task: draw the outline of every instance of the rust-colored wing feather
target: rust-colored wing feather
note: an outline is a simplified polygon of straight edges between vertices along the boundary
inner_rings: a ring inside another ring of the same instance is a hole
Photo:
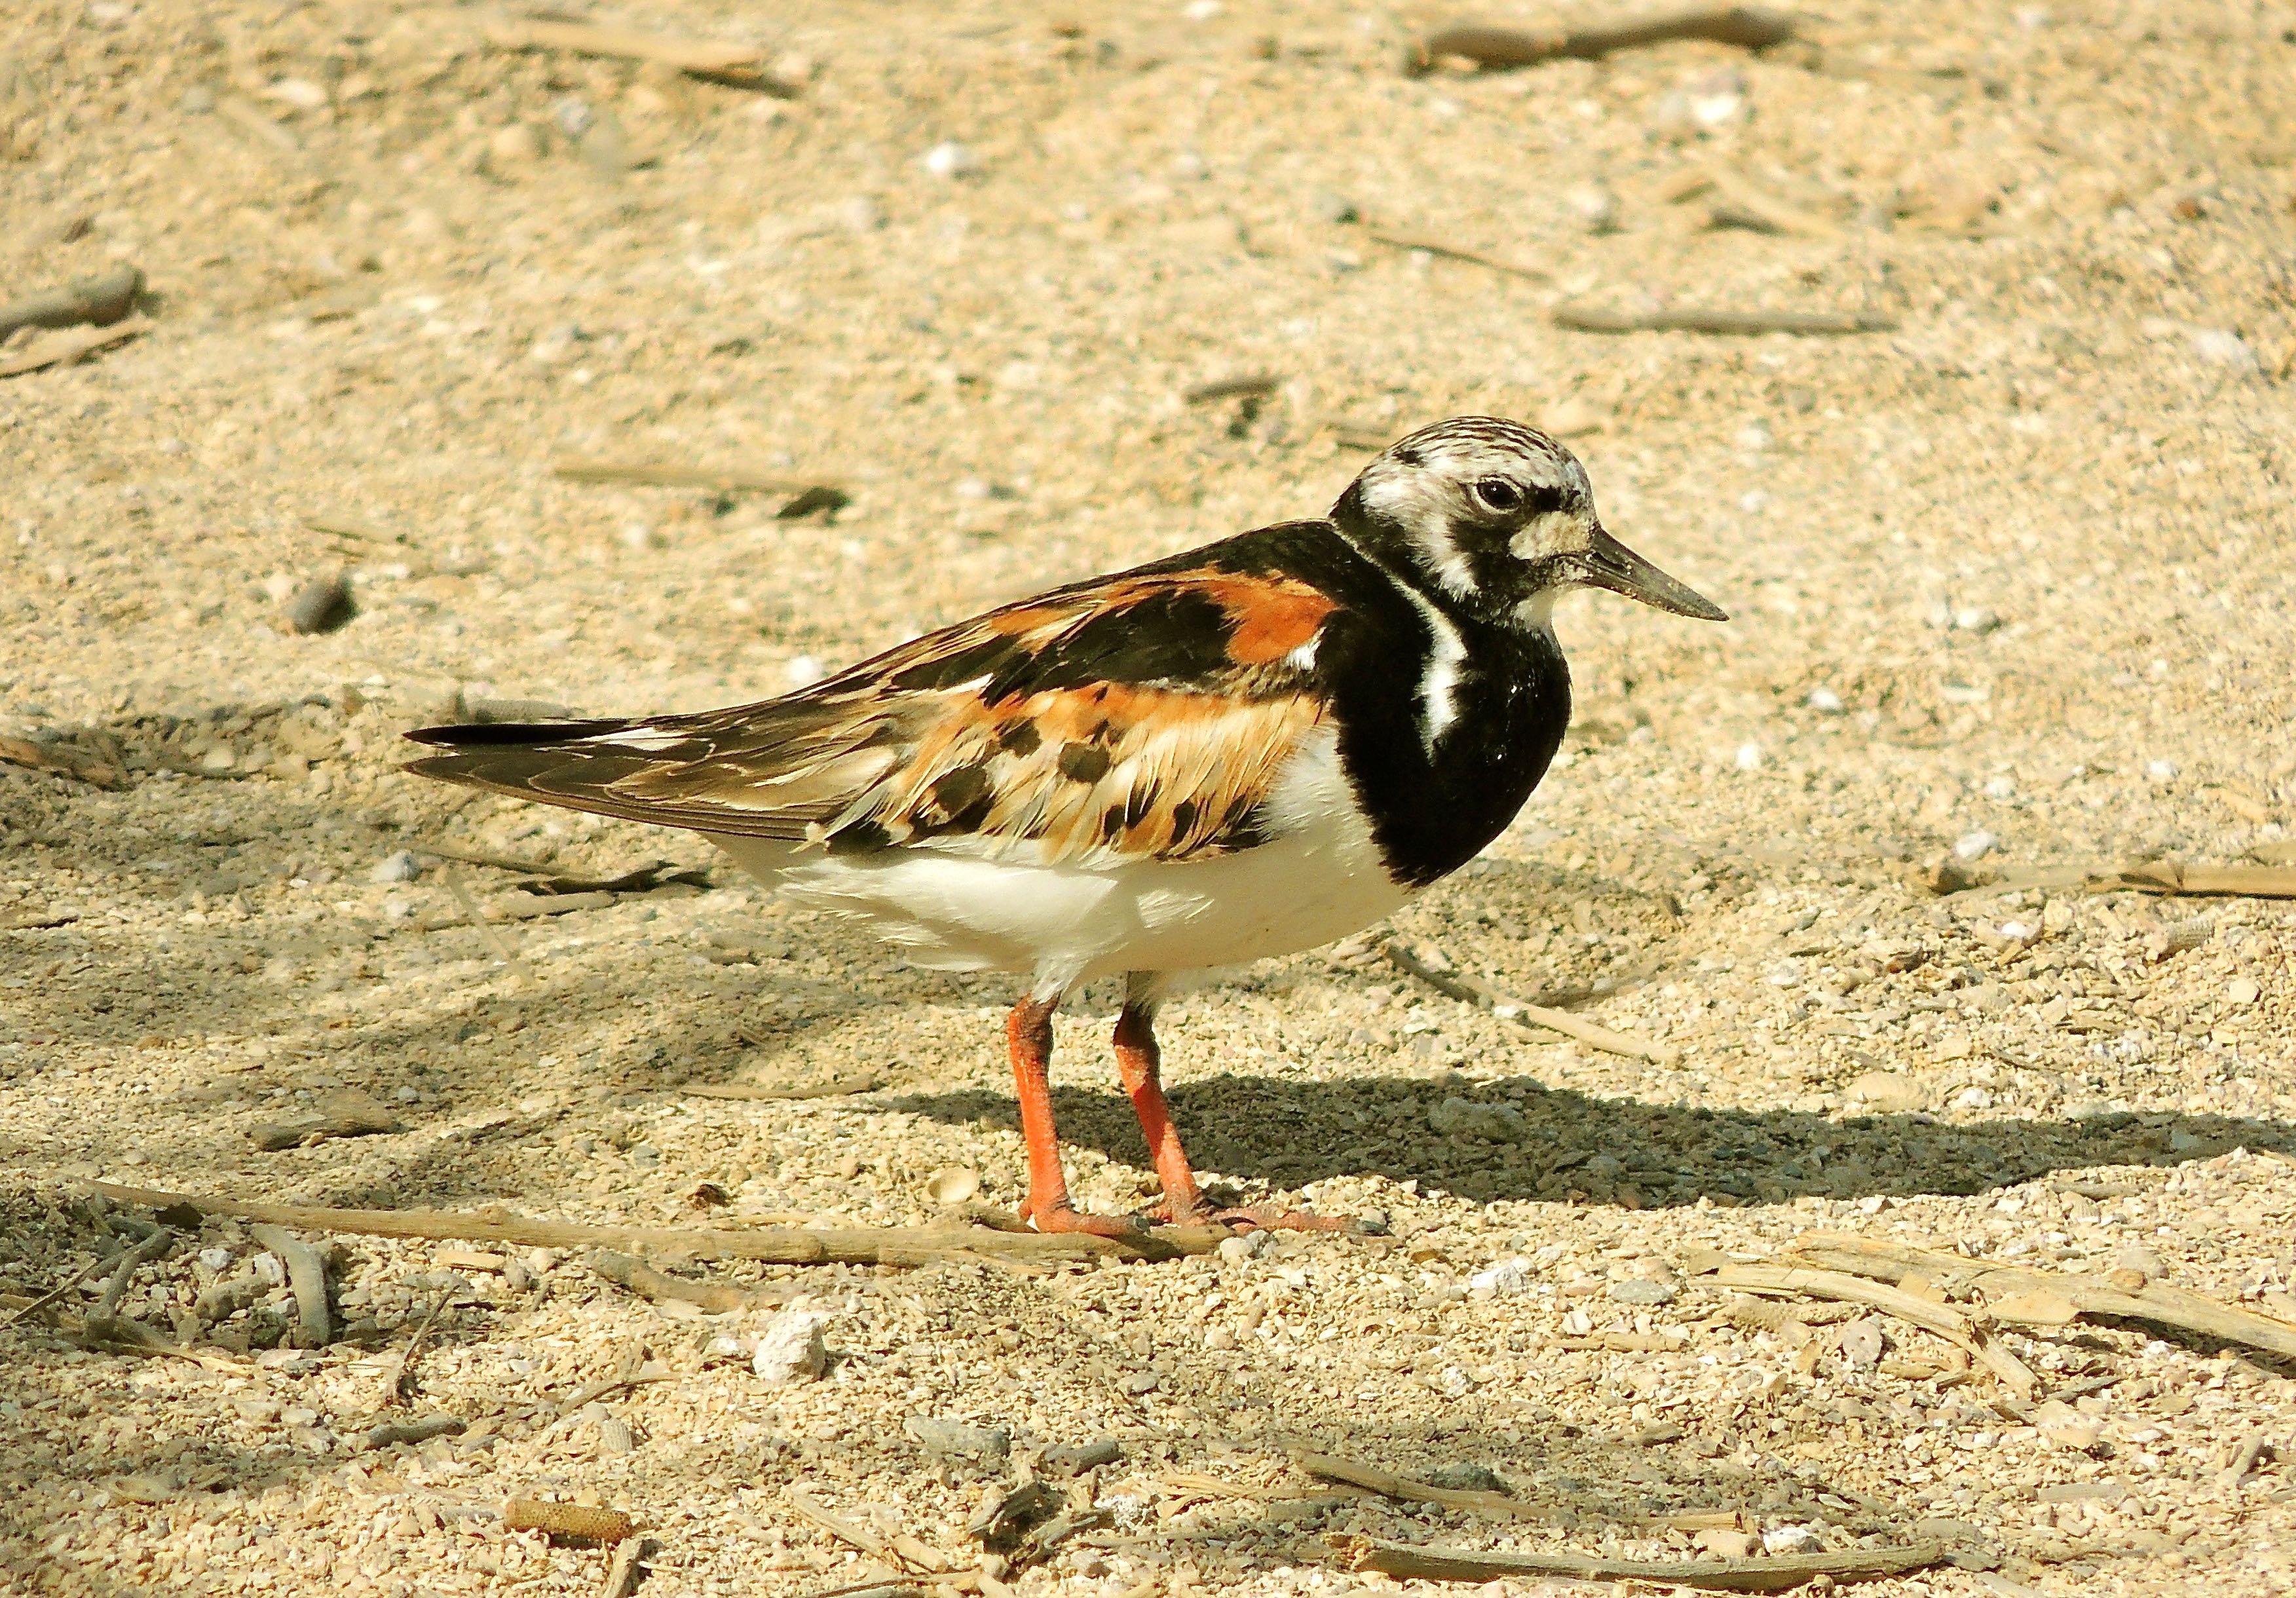
[[[1180,860],[1250,847],[1263,840],[1261,808],[1283,765],[1326,713],[1314,669],[1315,641],[1338,602],[1298,578],[1206,566],[1144,569],[1023,601],[907,643],[790,697],[729,709],[643,720],[428,729],[410,736],[447,749],[410,765],[419,774],[574,807],[710,832],[780,838],[842,853],[925,843],[1053,861],[1134,856]]]

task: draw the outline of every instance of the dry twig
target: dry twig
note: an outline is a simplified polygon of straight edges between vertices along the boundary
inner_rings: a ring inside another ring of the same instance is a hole
[[[124,266],[100,276],[79,280],[66,286],[33,294],[0,306],[0,341],[26,327],[61,329],[86,324],[106,327],[127,317],[144,285],[144,273],[135,266]]]
[[[651,1539],[628,1537],[620,1542],[601,1588],[601,1598],[632,1598],[643,1576],[641,1561],[652,1549]]]
[[[1968,1315],[1952,1306],[1928,1299],[1897,1287],[1880,1284],[1847,1273],[1793,1266],[1725,1265],[1710,1274],[1714,1282],[1754,1292],[1783,1293],[1864,1304],[1941,1336],[1963,1348],[2002,1380],[2021,1399],[2030,1399],[2039,1389],[2039,1378]]]
[[[1425,72],[1439,57],[1462,57],[1486,70],[1521,67],[1559,59],[1596,60],[1619,51],[1682,40],[1702,40],[1755,51],[1784,43],[1795,35],[1792,17],[1764,7],[1699,5],[1607,27],[1531,32],[1485,25],[1456,25],[1437,31],[1414,45],[1406,67],[1415,72]]]
[[[873,1070],[833,1078],[819,1083],[775,1086],[736,1083],[717,1084],[686,1084],[666,1091],[713,1099],[750,1102],[798,1102],[872,1092],[882,1085],[882,1078]]]
[[[1494,1491],[1436,1487],[1365,1463],[1299,1450],[1292,1455],[1300,1469],[1320,1479],[1349,1484],[1387,1497],[1429,1504],[1501,1518],[1552,1522],[1556,1516]]]
[[[1010,1233],[978,1228],[931,1227],[750,1228],[744,1229],[611,1226],[525,1217],[499,1208],[482,1212],[339,1209],[227,1200],[96,1183],[90,1187],[118,1201],[159,1209],[182,1204],[200,1213],[328,1232],[564,1248],[601,1247],[628,1252],[788,1264],[930,1264],[962,1251],[1042,1259],[1158,1259],[1210,1251],[1228,1233],[1225,1227],[1164,1227],[1121,1240],[1077,1234]]]
[[[602,1249],[585,1257],[583,1263],[593,1273],[656,1302],[668,1300],[691,1304],[714,1315],[732,1312],[750,1307],[754,1301],[751,1294],[729,1283],[692,1281],[667,1274],[628,1255]]]
[[[796,88],[769,73],[764,52],[753,46],[689,39],[641,30],[538,19],[504,19],[488,26],[488,40],[504,49],[562,49],[579,54],[658,62],[706,80],[792,98]]]
[[[4,1324],[12,1326],[65,1296],[101,1267],[102,1261],[99,1258],[93,1258],[77,1272],[47,1292],[12,1311]]]
[[[389,1108],[361,1090],[344,1088],[330,1091],[320,1099],[318,1116],[287,1122],[255,1124],[249,1128],[249,1136],[259,1151],[271,1151],[309,1146],[332,1139],[392,1133],[401,1129],[401,1124]]]
[[[2296,1324],[2158,1282],[2130,1290],[2095,1276],[2051,1272],[1837,1233],[1812,1232],[1794,1240],[1796,1255],[1830,1268],[1828,1274],[1852,1273],[1895,1282],[1917,1275],[1941,1287],[1966,1286],[1983,1297],[1983,1313],[1995,1321],[2044,1326],[2064,1324],[2080,1315],[2146,1322],[2296,1358]]]
[[[1565,1012],[1516,998],[1454,969],[1439,968],[1431,959],[1391,941],[1386,947],[1390,963],[1449,996],[1488,1009],[1498,1017],[1558,1032],[1604,1052],[1665,1065],[1679,1063],[1680,1052],[1669,1045],[1639,1038],[1595,1024]]]
[[[554,466],[555,475],[566,480],[592,483],[689,488],[724,493],[744,491],[786,494],[808,502],[810,508],[832,508],[849,502],[848,491],[834,482],[742,467],[715,467],[571,458],[558,461]]]
[[[562,1419],[609,1395],[628,1389],[678,1380],[678,1373],[634,1360],[612,1374],[585,1384],[552,1406],[554,1414]]]
[[[1660,1586],[1677,1585],[1717,1591],[1765,1593],[1788,1591],[1824,1576],[1837,1581],[1878,1578],[1935,1566],[1945,1558],[1944,1545],[1930,1541],[1888,1547],[1755,1558],[1681,1561],[1637,1561],[1599,1558],[1573,1553],[1492,1553],[1407,1545],[1358,1537],[1332,1538],[1347,1556],[1351,1569],[1376,1570],[1397,1578],[1478,1582],[1526,1576],[1548,1576],[1585,1580],[1632,1580]]]
[[[1893,331],[1898,325],[1895,318],[1871,313],[1804,312],[1678,307],[1628,312],[1565,301],[1552,307],[1549,318],[1559,327],[1592,332],[1684,332],[1749,336],[1782,332],[1800,335],[1850,334]]]
[[[328,1299],[325,1261],[318,1250],[276,1224],[257,1224],[250,1226],[250,1234],[284,1262],[297,1308],[296,1346],[308,1349],[323,1348],[333,1340],[334,1330]]]
[[[148,331],[153,324],[150,320],[139,317],[100,327],[93,326],[63,330],[38,339],[14,354],[0,357],[0,378],[11,377],[62,364],[70,364],[95,351],[132,340]]]
[[[2202,865],[2161,860],[2131,863],[2119,867],[2090,865],[1992,867],[1964,862],[1948,856],[1917,879],[1931,891],[1943,897],[1986,897],[2026,889],[2095,892],[2136,891],[2168,896],[2276,898],[2296,897],[2296,867],[2271,865]]]
[[[1190,405],[1201,405],[1226,399],[1264,399],[1273,395],[1279,386],[1279,379],[1270,374],[1250,373],[1210,381],[1194,385],[1184,391],[1183,401]]]
[[[895,1557],[888,1539],[872,1528],[837,1514],[801,1484],[791,1484],[785,1494],[788,1504],[801,1518],[863,1553],[882,1558]]]
[[[452,1294],[442,1292],[392,1367],[383,1389],[383,1401],[386,1407],[410,1402],[414,1390],[414,1368],[435,1323],[447,1307]]]
[[[1421,251],[1538,282],[1552,282],[1552,275],[1539,268],[1426,235],[1371,227],[1365,231],[1374,241],[1398,249]]]
[[[86,749],[70,738],[43,744],[0,735],[0,762],[65,776],[106,790],[116,790],[126,786],[128,774],[108,754]],[[6,375],[4,363],[0,363],[0,375]]]

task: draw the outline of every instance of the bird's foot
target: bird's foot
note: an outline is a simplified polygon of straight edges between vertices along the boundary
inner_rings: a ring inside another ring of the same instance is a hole
[[[1144,1228],[1136,1217],[1103,1216],[1079,1211],[1064,1204],[1029,1211],[1029,1225],[1039,1233],[1080,1233],[1120,1240],[1138,1240]]]

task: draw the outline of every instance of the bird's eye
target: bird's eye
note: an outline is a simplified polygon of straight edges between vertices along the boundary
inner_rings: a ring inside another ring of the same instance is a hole
[[[1516,486],[1503,479],[1493,478],[1478,480],[1472,487],[1472,495],[1485,508],[1496,512],[1510,512],[1521,508],[1524,496]]]

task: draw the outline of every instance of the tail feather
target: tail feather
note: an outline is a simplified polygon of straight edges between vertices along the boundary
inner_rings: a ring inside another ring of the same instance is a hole
[[[454,725],[417,729],[406,737],[447,751],[414,759],[400,768],[413,774],[552,805],[639,822],[724,834],[801,840],[817,813],[667,803],[643,791],[646,780],[684,762],[658,747],[661,741],[639,730],[631,743],[617,743],[614,736],[644,725],[630,719],[603,719],[550,723]]]
[[[427,745],[457,747],[545,744],[614,733],[635,725],[630,718],[603,718],[529,723],[470,723],[431,726],[406,732],[404,735],[411,741]]]

